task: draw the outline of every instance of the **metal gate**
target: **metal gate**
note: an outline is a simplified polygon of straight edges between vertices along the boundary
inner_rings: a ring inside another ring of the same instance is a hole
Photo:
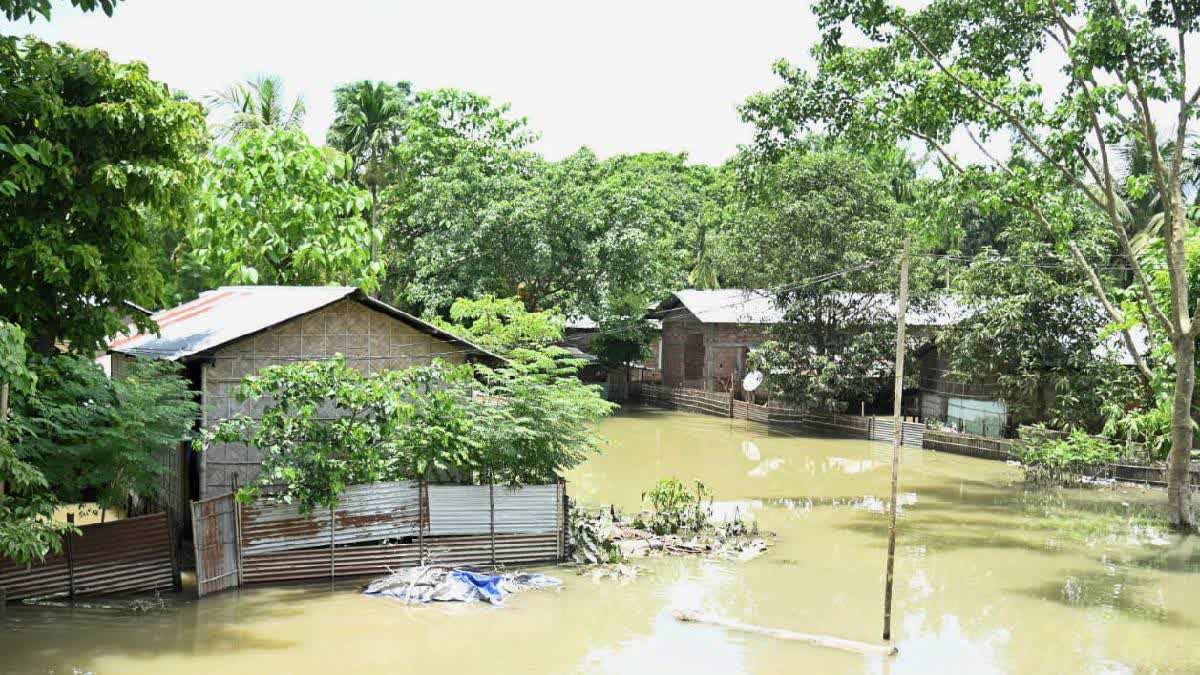
[[[198,596],[202,597],[208,594],[240,586],[240,525],[239,510],[235,494],[231,493],[191,503]]]

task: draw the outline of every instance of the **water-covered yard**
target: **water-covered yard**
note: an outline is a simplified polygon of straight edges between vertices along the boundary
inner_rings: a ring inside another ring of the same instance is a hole
[[[662,476],[705,481],[722,507],[747,512],[779,538],[768,554],[747,564],[678,558],[646,561],[649,573],[629,582],[593,581],[563,570],[564,590],[516,595],[505,609],[456,605],[413,607],[359,595],[352,584],[245,589],[198,601],[180,599],[168,610],[133,616],[108,610],[10,607],[0,622],[0,672],[217,673],[236,655],[240,671],[277,672],[708,673],[858,673],[1197,672],[1200,660],[1200,542],[1167,536],[1152,524],[1161,493],[1134,487],[1087,491],[1026,490],[1017,469],[1001,463],[905,449],[897,566],[896,641],[901,653],[889,661],[674,621],[672,610],[699,608],[752,623],[869,641],[878,639],[881,625],[889,446],[856,440],[800,437],[729,420],[647,409],[625,412],[600,424],[610,447],[569,476],[569,493],[586,504],[614,503],[628,511],[637,508],[641,493]]]

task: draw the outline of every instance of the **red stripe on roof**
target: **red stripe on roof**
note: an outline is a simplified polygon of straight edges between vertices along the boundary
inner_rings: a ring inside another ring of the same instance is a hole
[[[160,330],[166,327],[210,310],[216,305],[233,295],[244,295],[248,293],[242,291],[224,290],[195,300],[152,317],[155,321]],[[125,345],[135,340],[153,334],[147,333],[136,333],[131,335],[121,336],[109,342],[109,348]]]

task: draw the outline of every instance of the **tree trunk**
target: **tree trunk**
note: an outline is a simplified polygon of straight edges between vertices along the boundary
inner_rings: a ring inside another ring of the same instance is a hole
[[[373,180],[370,189],[371,202],[368,215],[369,221],[370,237],[370,263],[374,263],[376,259],[376,245],[374,236],[376,225],[376,207],[378,187]]]
[[[1169,522],[1174,529],[1187,532],[1196,531],[1195,521],[1190,502],[1191,493],[1189,472],[1193,435],[1191,410],[1195,381],[1195,342],[1189,334],[1173,338],[1173,346],[1176,362],[1176,376],[1172,415],[1172,442],[1168,460],[1168,494]]]

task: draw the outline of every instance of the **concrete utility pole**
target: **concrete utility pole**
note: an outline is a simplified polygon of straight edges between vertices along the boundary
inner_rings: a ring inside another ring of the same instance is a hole
[[[890,641],[894,571],[899,464],[903,430],[902,405],[905,352],[906,319],[909,285],[909,242],[906,237],[903,248],[900,265],[900,285],[897,312],[896,347],[894,394],[894,414],[893,418],[894,430],[892,454],[891,493],[889,509],[889,529],[884,606],[883,641]]]

